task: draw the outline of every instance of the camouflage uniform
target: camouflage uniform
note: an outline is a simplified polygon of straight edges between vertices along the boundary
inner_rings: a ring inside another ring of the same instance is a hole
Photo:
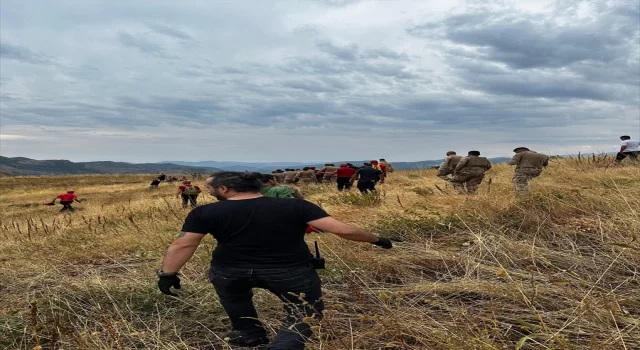
[[[440,166],[438,175],[436,176],[444,180],[448,181],[452,180],[447,176],[453,173],[455,168],[463,157],[456,155],[450,155],[452,156],[447,156],[443,162]]]
[[[488,159],[484,157],[472,156],[468,156],[460,159],[460,160],[454,171],[454,175],[451,181],[456,192],[460,194],[464,194],[467,193],[472,194],[476,192],[484,177],[486,171],[492,167]]]
[[[287,187],[291,192],[294,198],[303,199],[304,199],[304,197],[300,191],[294,186],[284,186],[282,187]]]
[[[279,173],[278,172],[271,174],[273,175],[275,179],[278,184],[283,184],[284,182],[284,178],[285,174],[281,172]]]
[[[311,169],[307,169],[309,170],[304,170],[300,172],[296,175],[296,180],[303,184],[308,184],[317,183],[317,180],[315,170]]]
[[[334,166],[326,166],[319,170],[322,174],[323,172],[323,183],[335,183],[337,180],[337,168]]]
[[[526,151],[522,152],[516,153],[508,163],[510,165],[516,165],[513,180],[517,196],[518,195],[526,195],[530,193],[529,181],[534,178],[539,176],[548,164],[549,158],[547,155],[541,154],[531,151]]]
[[[297,173],[296,171],[287,171],[283,173],[284,175],[284,184],[293,184],[296,177]]]

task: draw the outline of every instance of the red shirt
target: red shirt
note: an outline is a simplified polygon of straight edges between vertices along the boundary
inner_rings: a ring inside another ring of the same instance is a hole
[[[379,163],[381,164],[379,164],[380,170],[384,173],[386,173],[387,166],[384,164]]]
[[[74,194],[66,193],[65,194],[61,194],[56,197],[59,198],[61,202],[72,202],[73,200],[77,198],[78,197]]]
[[[201,191],[199,187],[198,186],[188,185],[181,185],[180,187],[179,185],[179,189],[182,193],[187,186],[192,187],[193,187],[199,191],[199,192]]]
[[[356,169],[345,167],[347,168],[342,168],[342,167],[337,169],[337,177],[346,177],[350,178],[351,177],[355,174],[356,170]]]

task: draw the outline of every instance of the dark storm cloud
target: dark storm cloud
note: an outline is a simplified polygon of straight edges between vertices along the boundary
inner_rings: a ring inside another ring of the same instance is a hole
[[[14,45],[4,41],[0,43],[0,58],[9,59],[19,61],[26,63],[44,65],[50,64],[54,63],[53,59],[49,56],[37,53],[33,51],[26,47],[22,46]]]
[[[493,94],[538,98],[601,100],[619,100],[625,103],[635,103],[640,79],[640,18],[638,14],[639,3],[620,1],[604,5],[596,2],[592,2],[598,12],[595,17],[577,18],[578,6],[566,6],[555,10],[569,17],[562,20],[552,16],[516,12],[511,9],[481,8],[475,12],[452,16],[438,23],[427,23],[411,27],[407,31],[412,35],[425,38],[435,36],[445,39],[450,45],[444,48],[448,63],[462,80],[465,87]]]
[[[637,49],[638,32],[640,24],[637,14],[640,2],[628,1],[606,8],[595,20],[585,19],[575,19],[567,23],[558,24],[554,17],[506,11],[481,11],[476,13],[453,16],[438,24],[430,23],[409,28],[409,33],[419,36],[430,35],[439,32],[452,43],[474,47],[476,57],[480,59],[504,63],[515,69],[542,68],[561,68],[578,62],[589,61],[611,63],[621,57],[628,57],[632,51]]]
[[[405,6],[395,1],[309,1],[277,0],[273,7],[249,6],[244,2],[198,3],[190,7],[167,1],[151,8],[137,3],[119,1],[84,15],[81,30],[61,15],[48,18],[28,17],[29,11],[14,11],[19,21],[34,23],[27,32],[2,17],[2,126],[22,126],[6,134],[29,136],[30,125],[72,128],[80,125],[123,135],[143,127],[175,140],[174,131],[185,126],[201,133],[205,144],[208,132],[229,142],[242,142],[268,130],[283,130],[280,138],[317,132],[359,144],[392,134],[401,142],[385,144],[390,158],[411,151],[411,157],[432,157],[412,150],[419,144],[427,153],[458,137],[473,143],[550,139],[548,127],[566,132],[566,140],[581,140],[587,136],[607,134],[606,128],[628,128],[636,122],[640,97],[639,8],[631,2],[593,1],[588,12],[574,0],[563,0],[538,13],[500,5],[519,1],[491,2],[490,6],[472,6],[445,9],[451,3],[441,0],[431,9],[402,10],[417,3],[407,0]],[[65,14],[69,6],[56,2],[46,2],[56,13]],[[44,34],[61,38],[53,44],[41,39]],[[228,127],[240,129],[239,136],[225,134]],[[285,155],[291,150],[283,146],[272,151]],[[407,23],[419,23],[406,30]],[[181,139],[191,139],[188,131]],[[612,115],[619,122],[612,126]]]

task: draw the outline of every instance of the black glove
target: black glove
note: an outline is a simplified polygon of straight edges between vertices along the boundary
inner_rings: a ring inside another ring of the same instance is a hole
[[[169,289],[172,287],[176,289],[181,289],[180,278],[176,275],[171,275],[169,276],[160,276],[158,283],[159,290],[164,294],[174,296],[179,296],[173,292]]]
[[[388,238],[380,237],[379,237],[378,241],[374,243],[373,244],[380,247],[384,249],[389,249],[393,247],[392,243]]]

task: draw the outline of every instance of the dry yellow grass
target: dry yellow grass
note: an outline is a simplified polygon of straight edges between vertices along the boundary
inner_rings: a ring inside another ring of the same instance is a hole
[[[534,196],[516,200],[510,181],[513,169],[501,164],[494,168],[476,197],[454,196],[433,170],[397,172],[380,188],[384,194],[379,202],[362,200],[358,195],[340,194],[332,187],[320,186],[304,189],[311,201],[318,203],[339,219],[371,229],[375,233],[403,240],[388,252],[366,244],[343,241],[330,235],[311,235],[307,241],[318,240],[328,262],[322,276],[328,308],[325,319],[314,326],[317,337],[308,345],[309,349],[640,349],[640,243],[636,238],[640,229],[640,168],[636,166],[610,167],[611,159],[555,160],[543,176],[533,182]],[[209,237],[183,270],[183,289],[176,300],[157,292],[155,273],[167,246],[172,242],[187,212],[173,197],[175,186],[164,184],[154,193],[146,189],[151,176],[1,177],[0,228],[0,348],[15,349],[184,349],[230,349],[223,340],[229,323],[205,275],[214,241]],[[58,208],[41,205],[70,187],[86,200],[72,215],[58,214]],[[281,316],[280,303],[266,292],[257,292],[255,300],[262,318],[274,330]]]

